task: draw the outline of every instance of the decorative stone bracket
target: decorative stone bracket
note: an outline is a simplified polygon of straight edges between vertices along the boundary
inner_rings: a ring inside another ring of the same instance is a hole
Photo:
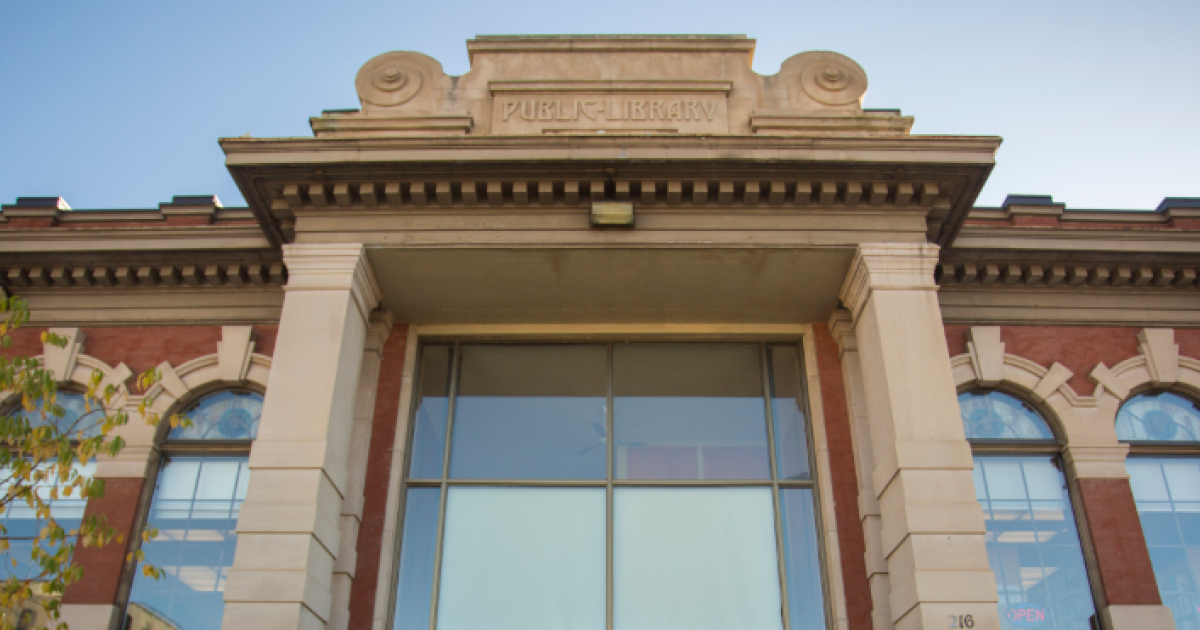
[[[220,386],[251,386],[265,390],[272,357],[254,353],[253,330],[247,326],[227,326],[222,328],[223,339],[217,343],[217,352],[188,361],[176,367],[165,361],[157,366],[161,379],[143,395],[131,394],[126,383],[134,374],[123,362],[114,367],[97,358],[85,354],[83,343],[86,336],[79,328],[51,328],[50,332],[70,339],[65,348],[44,343],[43,354],[38,357],[46,368],[52,371],[61,384],[84,388],[90,384],[94,369],[104,374],[99,387],[101,392],[110,385],[116,386],[116,393],[110,405],[111,409],[123,408],[130,418],[129,423],[116,429],[115,433],[126,440],[126,448],[115,458],[100,458],[96,473],[97,477],[143,477],[146,473],[160,428],[146,425],[137,409],[148,396],[155,400],[147,413],[156,413],[163,417],[180,401],[186,401]],[[0,393],[0,402],[7,402],[13,393]]]
[[[1152,387],[1185,389],[1193,393],[1200,393],[1200,360],[1179,356],[1172,329],[1145,329],[1139,333],[1140,353],[1110,368],[1100,362],[1088,376],[1098,386],[1091,396],[1080,395],[1067,383],[1073,372],[1056,362],[1047,369],[1030,360],[1004,352],[999,327],[972,327],[969,334],[968,353],[953,357],[951,361],[956,384],[960,391],[975,386],[1008,388],[1020,393],[1051,414],[1046,418],[1063,438],[1068,458],[1074,466],[1078,477],[1127,477],[1123,462],[1129,447],[1116,439],[1115,422],[1120,406],[1133,394]]]

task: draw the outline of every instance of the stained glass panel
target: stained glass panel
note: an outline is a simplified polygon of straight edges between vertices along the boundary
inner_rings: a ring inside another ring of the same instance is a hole
[[[959,395],[958,399],[964,430],[967,438],[977,440],[1054,440],[1054,436],[1044,420],[1032,407],[1012,396],[997,390],[965,392]]]
[[[1168,442],[1191,442],[1200,441],[1200,407],[1194,402],[1170,392],[1140,394],[1126,402],[1121,409],[1117,419],[1116,428],[1119,439],[1126,441]]]
[[[252,392],[222,391],[205,397],[184,412],[191,422],[191,427],[177,427],[172,429],[168,437],[172,440],[248,440],[256,438],[264,398],[259,394]]]
[[[49,424],[55,426],[63,433],[75,434],[81,431],[88,437],[97,435],[101,429],[100,424],[104,417],[103,410],[93,404],[90,409],[84,394],[70,391],[59,391],[53,406],[47,406],[44,400],[39,401],[35,411],[20,409],[15,413],[22,417],[33,427]],[[56,411],[62,411],[61,415],[57,415]]]

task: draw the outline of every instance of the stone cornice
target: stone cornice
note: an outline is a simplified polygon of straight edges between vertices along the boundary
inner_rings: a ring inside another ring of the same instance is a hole
[[[975,288],[1034,287],[1054,290],[1096,288],[1196,289],[1200,268],[1200,264],[1149,262],[1150,256],[1145,256],[1146,262],[1140,263],[1085,262],[1087,261],[1033,263],[1025,261],[995,262],[990,261],[972,262],[945,261],[938,265],[936,276],[939,286],[951,288]]]
[[[479,36],[467,42],[468,55],[471,60],[479,53],[493,53],[604,52],[618,51],[625,52],[649,51],[658,52],[737,52],[749,54],[755,50],[756,41],[742,36],[679,35],[667,36],[644,35],[628,36],[598,36],[561,37],[547,36]]]
[[[164,225],[155,222],[144,225],[115,227],[55,227],[0,229],[0,250],[7,252],[115,252],[176,250],[224,250],[257,248],[266,249],[271,246],[260,227],[252,224],[245,225],[189,227]]]
[[[341,139],[301,138],[222,138],[219,142],[226,154],[228,166],[282,162],[311,164],[356,162],[448,160],[478,162],[500,159],[508,161],[537,162],[549,159],[578,160],[598,159],[719,160],[757,160],[766,159],[845,162],[863,161],[873,157],[907,163],[970,163],[992,165],[1002,138],[992,136],[977,136],[831,137],[743,136],[728,135],[660,136],[612,134],[595,136],[507,136],[451,137],[429,136]]]
[[[382,298],[382,293],[362,244],[297,244],[285,245],[283,249],[284,261],[288,268],[289,276],[285,291],[316,291],[349,290],[364,322],[369,321],[371,314]]]
[[[287,271],[282,263],[259,262],[241,263],[216,262],[192,264],[169,263],[157,264],[111,264],[91,262],[58,263],[47,264],[26,264],[16,263],[0,264],[0,284],[11,291],[29,288],[69,289],[74,288],[119,288],[226,287],[230,288],[247,287],[282,286],[287,280]]]
[[[989,226],[964,225],[954,242],[954,250],[1040,250],[1086,252],[1165,252],[1194,253],[1200,251],[1200,230],[1154,229],[1154,225],[1161,225],[1171,219],[1163,214],[1144,213],[1150,215],[1141,219],[1146,225],[1145,229],[1115,229],[1101,223],[1086,228]]]
[[[934,273],[937,265],[939,249],[935,244],[868,243],[859,245],[839,294],[840,298],[849,310],[855,323],[874,290],[937,291],[937,285],[934,280]]]

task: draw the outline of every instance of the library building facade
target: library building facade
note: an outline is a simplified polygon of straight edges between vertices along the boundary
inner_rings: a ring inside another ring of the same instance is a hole
[[[245,207],[224,207],[215,196],[179,196],[152,209],[74,210],[60,197],[20,197],[0,210],[0,287],[28,300],[31,317],[9,351],[37,357],[55,374],[67,412],[97,370],[131,412],[151,394],[156,412],[188,414],[190,426],[120,426],[125,450],[86,464],[107,486],[103,498],[53,504],[60,523],[102,513],[126,541],[77,552],[85,573],[60,599],[71,630],[936,630],[1200,629],[1200,199],[1166,197],[1156,210],[1075,210],[1042,195],[1010,195],[1001,208],[974,205],[994,166],[1000,137],[915,135],[901,110],[863,108],[868,76],[851,58],[826,50],[793,55],[770,77],[751,70],[755,41],[742,36],[481,36],[467,42],[471,70],[455,77],[421,52],[382,52],[352,77],[362,107],[312,117],[312,137],[220,139]],[[164,575],[156,581],[125,561],[136,544]],[[162,378],[149,393],[136,390],[134,375],[156,367]],[[68,338],[66,348],[41,343],[46,329]]]

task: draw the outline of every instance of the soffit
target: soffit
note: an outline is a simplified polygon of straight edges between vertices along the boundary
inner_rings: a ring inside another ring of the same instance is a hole
[[[372,247],[367,252],[384,295],[383,304],[400,321],[422,324],[493,324],[684,323],[775,324],[823,320],[837,306],[837,291],[853,256],[853,249],[816,249],[719,250],[698,248],[667,251],[656,249],[407,249]]]

